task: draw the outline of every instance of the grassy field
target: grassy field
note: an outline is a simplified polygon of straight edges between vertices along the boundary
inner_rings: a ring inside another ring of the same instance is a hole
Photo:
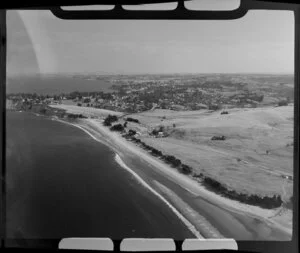
[[[284,200],[292,196],[292,180],[287,180],[282,176],[293,176],[293,105],[288,106],[244,109],[228,109],[229,114],[221,115],[220,112],[200,111],[179,112],[166,110],[156,110],[127,116],[140,120],[140,124],[133,123],[127,124],[130,128],[140,132],[142,141],[166,154],[173,155],[184,163],[193,167],[194,171],[209,175],[231,188],[240,192],[263,195],[280,194]],[[150,130],[162,126],[169,137],[155,138],[149,136]],[[217,135],[224,135],[227,139],[223,141],[212,141],[211,138]]]

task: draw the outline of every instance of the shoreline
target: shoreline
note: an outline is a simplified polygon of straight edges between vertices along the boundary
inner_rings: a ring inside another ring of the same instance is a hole
[[[80,129],[97,141],[103,144],[120,156],[126,165],[131,164],[131,159],[139,159],[154,171],[171,181],[181,188],[176,190],[180,193],[184,192],[192,195],[195,199],[200,198],[206,202],[222,210],[225,216],[229,214],[236,218],[248,231],[254,231],[254,235],[256,228],[255,221],[259,221],[262,227],[277,234],[283,234],[284,237],[289,239],[282,239],[278,237],[274,240],[290,240],[292,237],[292,225],[290,220],[293,214],[292,210],[287,210],[281,207],[273,209],[264,209],[259,207],[246,204],[222,196],[208,189],[196,180],[190,175],[184,175],[160,159],[154,156],[134,143],[122,137],[119,132],[114,132],[107,128],[102,123],[106,115],[101,114],[96,117],[71,119],[58,117],[56,114],[52,115],[41,114],[48,117],[52,120],[71,125]],[[134,173],[139,170],[144,175],[143,171],[135,167],[130,167]],[[258,239],[265,236],[264,232],[259,232]],[[67,109],[61,109],[67,114],[73,114]],[[78,108],[80,111],[75,113],[81,113],[85,116],[85,111],[81,111],[82,108]],[[151,182],[152,187],[157,190],[156,184]],[[150,178],[146,176],[145,178],[147,183]],[[159,188],[157,192],[161,192]],[[177,203],[173,203],[175,207]],[[268,240],[267,236],[264,240]],[[200,213],[201,207],[198,212]],[[195,210],[198,210],[196,206]]]
[[[110,149],[115,153],[115,160],[117,164],[128,172],[146,189],[153,194],[158,198],[173,211],[173,212],[178,218],[191,232],[197,238],[203,239],[204,238],[202,234],[197,229],[194,225],[179,212],[176,207],[175,207],[163,196],[154,189],[138,175],[135,171],[128,167],[121,157],[120,151],[118,150],[112,145],[96,137],[83,127],[80,125],[69,122],[59,119],[55,118],[56,121],[76,127],[80,129],[90,136],[90,137],[96,141],[101,143]]]
[[[276,213],[280,212],[280,208],[272,209],[266,209],[241,203],[240,202],[223,197],[213,192],[208,190],[189,176],[181,174],[169,166],[163,163],[163,161],[152,156],[134,144],[122,138],[118,133],[112,132],[109,129],[102,125],[102,121],[98,119],[83,119],[73,123],[67,122],[63,120],[58,120],[67,123],[79,128],[84,131],[97,141],[99,141],[110,148],[121,157],[124,156],[124,153],[130,152],[138,155],[141,159],[154,167],[184,189],[194,195],[200,197],[213,204],[231,212],[234,213],[246,215],[255,219],[259,219],[269,226],[284,232],[292,236],[292,229],[277,222],[273,219],[269,219],[277,215]],[[100,135],[100,138],[95,137],[93,134]]]

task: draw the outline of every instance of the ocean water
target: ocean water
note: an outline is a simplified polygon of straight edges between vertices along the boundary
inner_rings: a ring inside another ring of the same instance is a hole
[[[34,75],[32,76],[9,77],[7,80],[7,93],[34,93],[47,95],[66,93],[70,93],[74,91],[86,92],[101,91],[105,92],[109,92],[113,91],[109,82],[104,80],[88,80],[80,78],[74,78],[70,76],[46,76]]]
[[[123,168],[112,150],[100,143],[78,128],[44,117],[25,112],[7,112],[7,173],[6,177],[7,187],[7,239],[57,239],[65,237],[109,237],[113,239],[121,239],[127,237],[169,237],[177,239],[189,238],[194,236],[183,222],[172,211],[169,207],[137,181],[135,177]]]

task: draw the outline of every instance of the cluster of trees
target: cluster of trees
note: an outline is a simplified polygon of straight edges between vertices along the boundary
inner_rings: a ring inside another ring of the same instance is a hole
[[[124,126],[121,124],[118,124],[114,125],[111,127],[110,128],[111,131],[117,131],[121,132],[124,131]]]
[[[130,136],[134,136],[136,133],[136,131],[131,129],[128,131],[128,135]]]
[[[216,110],[221,110],[222,108],[223,107],[219,104],[209,104],[208,107],[209,110],[218,111]]]
[[[145,106],[150,109],[152,107],[153,103],[159,103],[159,99],[163,99],[165,94],[163,90],[161,89],[155,89],[150,93],[145,93],[139,94],[139,99],[140,101],[144,101]]]
[[[263,93],[262,95],[258,95],[254,97],[252,97],[252,100],[259,102],[262,102],[264,98],[264,97]]]
[[[89,98],[85,98],[84,100],[83,98],[83,103],[90,103],[91,101],[91,99]]]
[[[71,119],[83,118],[87,118],[87,117],[81,114],[68,114],[67,117]]]
[[[164,155],[161,151],[150,146],[143,142],[139,139],[134,137],[129,138],[134,142],[140,144],[141,147],[148,151],[151,151],[151,154],[154,156],[159,157],[166,163],[174,167],[175,169],[176,167],[178,171],[184,174],[191,174],[193,170],[192,167],[182,163],[181,160],[171,155]],[[130,137],[128,134],[123,137],[128,138]]]
[[[171,155],[166,155],[161,158],[167,163],[173,166],[173,167],[177,167],[181,165],[181,160],[180,160],[175,157]]]
[[[68,99],[72,99],[72,100],[77,98],[82,99],[83,97],[87,97],[90,96],[94,98],[108,99],[112,99],[113,97],[111,93],[104,93],[103,91],[93,92],[83,92],[75,91],[68,94],[64,94],[64,96]]]
[[[286,100],[282,100],[278,102],[278,106],[287,106],[288,105],[288,101]]]
[[[67,96],[68,99],[73,99],[77,98],[81,99],[83,97],[82,93],[78,92],[79,91],[76,91],[72,92],[68,95]]]
[[[183,173],[184,174],[191,174],[193,170],[192,167],[189,166],[184,164],[180,164],[182,165],[178,168],[179,172]]]
[[[64,117],[66,113],[65,110],[61,109],[53,108],[46,105],[42,105],[32,104],[30,103],[26,105],[23,104],[19,105],[18,110],[22,110],[26,111],[29,110],[32,112],[38,113],[43,115],[50,116],[55,115],[61,118],[63,118]]]
[[[42,107],[39,109],[39,113],[44,114],[46,114],[47,110],[45,107]]]
[[[221,115],[226,114],[228,114],[228,111],[223,111],[222,110]]]
[[[103,124],[105,125],[103,126],[111,126],[111,123],[118,121],[118,117],[114,115],[108,115],[105,119]]]
[[[151,134],[157,136],[159,132],[164,132],[164,128],[165,127],[161,126],[157,129],[152,130]]]
[[[210,139],[213,140],[225,140],[226,138],[226,137],[222,135],[223,136],[214,136]]]
[[[229,190],[226,186],[222,184],[218,181],[210,177],[204,177],[203,180],[203,184],[208,188],[228,198],[235,200],[237,200],[243,203],[262,207],[263,208],[269,209],[276,208],[281,206],[283,202],[280,195],[275,195],[272,197],[266,196],[262,197],[258,195],[254,194],[249,195],[244,193],[239,193],[234,190]]]
[[[128,117],[127,119],[126,117],[126,121],[131,122],[140,123],[138,119],[136,119]]]
[[[201,173],[197,174],[194,174],[193,177],[196,178],[204,178],[204,175]]]

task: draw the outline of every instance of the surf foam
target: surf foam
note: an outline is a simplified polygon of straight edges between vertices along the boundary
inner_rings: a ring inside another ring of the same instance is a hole
[[[189,222],[177,209],[171,204],[161,195],[156,191],[148,184],[135,172],[127,166],[118,154],[115,154],[115,160],[120,166],[121,167],[126,170],[134,176],[137,181],[157,197],[167,205],[173,212],[185,225],[195,236],[197,238],[204,238],[191,222]],[[75,124],[61,120],[57,119],[56,120],[62,123],[67,123],[65,124],[71,125],[80,129],[90,136],[93,139],[103,144],[106,144],[100,140],[85,128],[77,124]]]
[[[120,157],[117,153],[115,156],[115,158],[116,162],[123,168],[133,175],[139,183],[164,202],[175,214],[186,226],[197,238],[203,238],[203,237],[195,227],[172,205],[161,195],[145,182],[138,174],[128,167]]]

